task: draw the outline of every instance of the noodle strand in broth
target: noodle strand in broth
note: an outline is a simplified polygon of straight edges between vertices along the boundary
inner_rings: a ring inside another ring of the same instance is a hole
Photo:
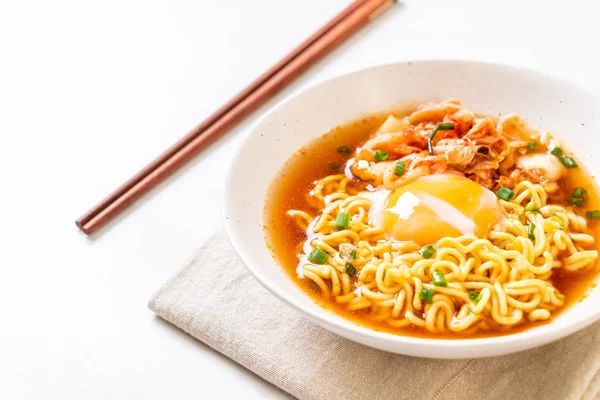
[[[586,209],[576,204],[596,205],[592,185],[573,200],[567,196],[573,188],[568,178],[571,173],[570,161],[548,153],[553,147],[552,137],[528,127],[518,116],[510,115],[498,121],[485,117],[477,117],[455,100],[436,104],[426,104],[402,119],[392,115],[346,159],[345,171],[318,177],[311,185],[302,187],[304,202],[296,202],[303,207],[273,207],[273,213],[284,211],[286,216],[274,215],[270,221],[285,217],[294,226],[266,224],[268,233],[291,238],[299,256],[293,267],[300,281],[327,304],[335,304],[338,309],[387,326],[389,331],[400,333],[407,329],[437,334],[475,335],[481,332],[505,332],[517,327],[550,320],[568,302],[557,281],[566,274],[586,276],[597,268],[598,253],[592,223],[584,217]],[[281,234],[283,228],[300,231],[304,235]],[[426,149],[433,130],[432,150]],[[435,132],[443,120],[444,128]]]

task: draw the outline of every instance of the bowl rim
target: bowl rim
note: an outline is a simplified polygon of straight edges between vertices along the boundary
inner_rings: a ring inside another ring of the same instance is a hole
[[[553,322],[511,334],[490,337],[445,339],[413,337],[375,330],[340,316],[314,303],[324,313],[319,313],[303,304],[294,302],[275,284],[247,257],[243,249],[239,246],[237,234],[227,223],[227,218],[231,213],[229,204],[234,192],[231,184],[236,170],[235,161],[255,134],[258,128],[274,114],[297,97],[305,94],[323,85],[379,69],[391,68],[397,65],[407,64],[417,68],[421,65],[430,64],[444,64],[451,63],[472,66],[507,69],[520,74],[534,74],[566,85],[588,94],[595,99],[597,96],[577,82],[569,80],[563,77],[529,68],[498,62],[448,58],[433,59],[403,60],[369,66],[323,79],[302,87],[279,101],[265,112],[250,126],[245,130],[229,165],[223,182],[221,200],[221,214],[227,236],[237,256],[258,282],[270,292],[297,311],[307,316],[313,321],[324,327],[332,325],[336,328],[333,332],[350,331],[359,337],[371,339],[370,342],[381,341],[397,344],[451,349],[455,350],[466,348],[478,350],[492,345],[499,346],[510,344],[515,349],[506,351],[495,351],[494,354],[506,354],[536,347],[560,339],[588,326],[600,319],[600,310],[573,318],[561,324]],[[340,318],[326,318],[328,313]],[[440,358],[457,358],[450,356],[440,355]],[[363,344],[369,344],[356,339],[352,339]],[[531,346],[527,344],[531,342],[538,343]],[[272,257],[273,261],[277,264],[276,258]],[[566,308],[564,314],[570,311]]]

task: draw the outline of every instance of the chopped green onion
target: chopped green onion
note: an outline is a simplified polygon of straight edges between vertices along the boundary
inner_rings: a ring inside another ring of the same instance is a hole
[[[431,289],[422,289],[419,294],[419,298],[429,304],[432,304],[433,302],[433,290]]]
[[[535,230],[536,226],[534,223],[530,223],[529,225],[528,234],[529,239],[534,240],[535,240]]]
[[[399,177],[403,175],[405,170],[406,165],[404,161],[398,160],[395,167],[395,175],[399,176]]]
[[[340,212],[337,216],[334,226],[335,230],[343,230],[348,229],[350,220],[350,216],[348,213],[344,212]]]
[[[375,151],[374,159],[378,162],[386,161],[388,158],[388,153],[382,150],[379,149]]]
[[[346,271],[348,275],[352,276],[356,273],[356,269],[351,263],[347,262],[346,265]]]
[[[423,258],[428,259],[432,257],[436,252],[436,250],[433,246],[429,245],[427,246],[421,250],[421,255],[422,253]]]
[[[439,123],[437,126],[439,131],[440,130],[451,130],[455,129],[455,124],[451,122],[449,123]]]
[[[561,157],[563,153],[563,151],[562,149],[558,147],[553,147],[550,152],[551,154],[556,156],[557,157]]]
[[[440,286],[445,287],[447,286],[447,282],[445,276],[441,272],[435,271],[436,272],[432,272],[432,283],[436,286]]]
[[[338,170],[339,168],[339,164],[336,162],[333,162],[329,163],[329,169],[333,171]]]
[[[337,150],[339,154],[346,155],[351,153],[351,149],[346,146],[340,146]]]
[[[578,165],[572,157],[566,156],[564,156],[560,158],[560,159],[563,164],[564,165],[568,168],[574,168],[578,167]]]
[[[583,204],[583,200],[584,199],[572,196],[569,199],[569,204],[575,206],[582,206]]]
[[[482,299],[482,294],[477,292],[478,291],[470,291],[468,294],[470,299],[474,302],[477,303]]]
[[[309,260],[317,264],[324,264],[328,257],[328,254],[320,248],[319,247],[315,247],[315,248],[311,253],[308,258],[309,258]]]
[[[502,186],[496,193],[497,197],[498,197],[506,201],[509,201],[514,196],[514,192],[510,189],[506,187]]]
[[[600,210],[592,210],[594,211],[590,211],[586,212],[586,218],[589,220],[593,220],[600,219]]]
[[[538,211],[538,209],[534,201],[531,201],[526,205],[525,210],[527,211],[534,212]]]
[[[428,138],[427,143],[428,147],[428,151],[430,155],[433,155],[433,146],[432,142],[438,130],[451,130],[455,129],[455,124],[453,123],[439,123],[439,124],[435,126]]]
[[[352,250],[350,254],[350,256],[352,259],[356,259],[356,250]]]
[[[536,146],[536,142],[528,142],[527,146],[527,150],[530,152],[533,152],[535,150]]]
[[[572,197],[583,199],[586,197],[587,193],[586,189],[580,187],[576,187],[573,192]]]

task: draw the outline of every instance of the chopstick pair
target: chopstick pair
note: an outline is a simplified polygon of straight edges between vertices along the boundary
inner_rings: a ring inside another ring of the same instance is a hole
[[[195,156],[200,151],[226,132],[286,86],[308,68],[334,48],[393,4],[394,0],[357,0],[350,5],[290,53],[181,139],[75,222],[85,234],[92,234]]]

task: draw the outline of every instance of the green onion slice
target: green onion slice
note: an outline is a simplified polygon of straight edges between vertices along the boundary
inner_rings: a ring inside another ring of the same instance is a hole
[[[551,154],[556,156],[557,157],[561,157],[563,153],[563,151],[562,149],[558,147],[553,147],[550,152]]]
[[[357,256],[356,250],[352,250],[350,254],[350,256],[352,259],[356,259],[356,254]]]
[[[375,151],[374,159],[378,162],[386,161],[388,158],[388,153],[382,150],[379,149]]]
[[[583,198],[580,198],[572,196],[569,199],[569,204],[575,206],[582,206],[583,204]]]
[[[578,166],[578,165],[575,160],[571,157],[567,156],[564,156],[560,158],[560,159],[563,164],[564,165],[568,168],[577,168]]]
[[[328,257],[328,254],[320,248],[319,247],[315,247],[315,249],[311,252],[309,256],[309,260],[317,264],[324,264]]]
[[[498,197],[506,201],[509,201],[514,196],[514,192],[510,189],[506,187],[502,186],[496,193],[497,197]]]
[[[339,168],[339,164],[336,162],[333,162],[329,163],[329,169],[333,171],[338,170]]]
[[[439,124],[435,126],[428,138],[427,141],[428,151],[430,155],[433,155],[433,146],[432,141],[439,130],[451,130],[455,129],[455,124],[453,123],[439,123]]]
[[[600,210],[594,210],[586,212],[586,218],[589,220],[595,220],[600,219]]]
[[[579,187],[576,187],[573,192],[572,197],[584,199],[585,198],[587,194],[587,190],[583,188]]]
[[[424,289],[420,291],[419,296],[420,299],[429,304],[432,304],[433,302],[433,290],[431,289]]]
[[[431,273],[431,280],[435,286],[448,286],[448,282],[446,282],[446,277],[440,272],[436,271]]]
[[[348,275],[352,276],[356,273],[356,269],[351,263],[347,262],[346,265],[346,271]]]
[[[339,212],[336,219],[334,226],[335,230],[343,230],[348,229],[350,220],[350,216],[348,213],[344,212]]]
[[[432,257],[436,252],[436,250],[432,245],[428,245],[421,250],[421,255],[422,253],[423,258],[428,259]]]
[[[337,150],[339,154],[346,155],[351,153],[351,149],[346,146],[340,146]]]
[[[528,232],[528,236],[531,240],[535,240],[535,230],[536,226],[534,223],[530,223],[529,225]]]
[[[398,160],[395,167],[395,175],[401,177],[404,173],[406,165],[404,161]]]
[[[528,142],[527,146],[527,150],[530,152],[533,152],[535,150],[536,146],[536,142]]]
[[[470,291],[468,294],[470,299],[474,302],[477,303],[482,299],[482,294],[477,292],[478,291]]]

